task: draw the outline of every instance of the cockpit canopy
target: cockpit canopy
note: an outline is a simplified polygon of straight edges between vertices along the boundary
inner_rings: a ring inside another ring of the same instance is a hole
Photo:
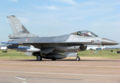
[[[71,34],[82,36],[89,37],[99,37],[97,35],[92,32],[88,31],[79,31]]]

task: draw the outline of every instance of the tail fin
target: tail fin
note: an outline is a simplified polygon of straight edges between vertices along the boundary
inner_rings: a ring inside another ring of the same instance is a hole
[[[14,34],[18,34],[23,33],[29,34],[29,31],[23,26],[25,25],[21,25],[23,24],[13,15],[7,17],[9,20],[11,26]]]
[[[16,17],[17,16],[11,15],[11,16],[7,16],[8,19],[10,23],[11,27],[13,31],[13,34],[8,36],[10,37],[8,38],[13,39],[19,38],[30,37],[39,37],[35,35],[30,33],[24,26]]]

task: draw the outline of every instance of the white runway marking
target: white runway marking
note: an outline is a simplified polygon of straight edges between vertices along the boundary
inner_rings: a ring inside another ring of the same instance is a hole
[[[27,83],[25,78],[17,77],[15,78],[23,81],[22,83]]]
[[[93,76],[102,77],[120,77],[120,75],[116,75],[108,74],[83,74],[69,73],[61,73],[47,72],[32,72],[18,71],[0,71],[0,72],[4,73],[2,72],[7,73],[16,73],[29,74],[40,74],[53,75],[67,75],[71,76],[69,75],[74,76],[92,76],[95,77]],[[18,78],[21,79],[22,81],[22,78]]]

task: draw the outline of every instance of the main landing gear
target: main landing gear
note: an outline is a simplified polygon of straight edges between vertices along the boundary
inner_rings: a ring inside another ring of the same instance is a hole
[[[36,60],[38,61],[42,61],[42,58],[41,53],[37,52],[39,53],[35,53],[34,56],[36,56]]]
[[[36,58],[37,61],[42,61],[42,56],[41,55],[37,55]]]
[[[55,61],[56,61],[56,58],[53,58],[50,60]]]

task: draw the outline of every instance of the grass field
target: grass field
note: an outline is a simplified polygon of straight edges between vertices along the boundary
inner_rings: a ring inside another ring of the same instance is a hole
[[[88,51],[84,51],[78,52],[79,56],[82,57],[91,57],[102,58],[115,59],[120,59],[120,54],[117,54],[116,51],[118,50],[113,50],[113,52],[112,52],[109,50],[102,50],[96,51],[90,50]],[[33,59],[37,58],[33,56],[28,56],[23,53],[25,52],[20,52],[13,50],[8,50],[8,52],[6,53],[4,53],[0,51],[0,59],[10,59],[14,60],[19,59]]]
[[[8,52],[6,53],[2,53],[4,52],[0,51],[0,59],[10,59],[14,60],[19,59],[35,59],[35,57],[33,56],[28,56],[23,53],[25,52],[21,52],[14,50],[8,50]]]
[[[115,59],[120,59],[120,54],[117,54],[117,51],[120,49],[115,49],[115,51],[114,49],[112,53],[111,50],[103,50],[93,51],[95,50],[82,51],[78,53],[80,55],[78,56],[85,57],[95,57],[100,58],[98,57],[102,58]]]

